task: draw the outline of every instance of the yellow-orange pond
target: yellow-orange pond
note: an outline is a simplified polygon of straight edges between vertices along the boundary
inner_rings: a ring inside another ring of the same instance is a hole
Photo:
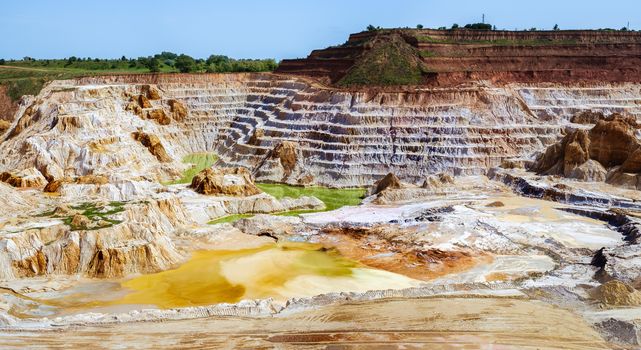
[[[337,291],[363,292],[367,290],[414,287],[421,282],[398,274],[365,267],[354,261],[343,257],[334,250],[327,250],[316,244],[287,242],[282,244],[271,244],[252,249],[230,250],[224,251],[218,250],[196,251],[187,262],[175,269],[156,273],[138,276],[122,282],[113,295],[117,295],[116,299],[105,300],[103,295],[100,301],[73,293],[62,300],[53,301],[61,307],[83,308],[79,303],[87,307],[101,307],[127,304],[132,305],[151,305],[161,308],[167,308],[206,305],[218,303],[233,303],[245,299],[255,299],[272,297],[276,300],[285,300],[291,297],[302,297]]]

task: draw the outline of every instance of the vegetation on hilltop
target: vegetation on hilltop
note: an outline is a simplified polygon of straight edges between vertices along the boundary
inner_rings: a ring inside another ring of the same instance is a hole
[[[195,73],[202,72],[216,73],[237,72],[262,72],[275,70],[277,63],[274,59],[235,59],[219,55],[212,55],[206,59],[196,59],[184,54],[179,55],[171,52],[163,52],[154,56],[140,57],[136,59],[123,57],[116,59],[82,58],[73,56],[65,59],[36,59],[29,57],[25,57],[21,60],[14,60],[0,59],[0,84],[8,86],[8,94],[14,101],[25,95],[34,95],[38,93],[46,82],[58,79],[68,79],[81,76],[94,75],[171,72]]]
[[[456,23],[454,23],[450,28],[444,26],[438,27],[431,27],[433,28],[426,27],[422,24],[417,24],[415,28],[419,30],[425,29],[442,30],[487,30],[489,31],[502,30],[506,29],[499,29],[494,25],[487,23],[474,23],[466,24],[462,26]],[[366,31],[382,31],[396,29],[413,29],[409,27],[393,28],[383,28],[379,26],[370,25],[366,26]],[[606,31],[610,32],[615,31],[634,31],[624,26],[620,29],[607,28],[589,29],[585,30]],[[544,31],[547,29],[544,29],[533,27],[520,29],[520,31]],[[559,31],[562,30],[557,23],[552,28],[546,30]],[[519,32],[519,28],[514,30]]]
[[[338,83],[339,86],[369,85],[414,85],[420,83],[425,69],[418,50],[407,43],[399,35],[393,35],[388,38],[373,40],[372,48],[356,61],[354,65]]]

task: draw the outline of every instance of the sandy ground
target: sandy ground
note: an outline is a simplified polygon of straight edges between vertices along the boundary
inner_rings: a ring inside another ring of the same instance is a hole
[[[267,318],[209,318],[179,321],[153,322],[72,328],[34,332],[0,332],[0,347],[4,349],[27,349],[46,348],[50,349],[89,348],[95,349],[114,348],[249,348],[254,349],[275,348],[390,349],[404,348],[457,349],[602,349],[610,347],[580,317],[570,312],[541,302],[510,298],[437,297],[421,299],[389,299],[331,305],[301,312],[286,312]]]

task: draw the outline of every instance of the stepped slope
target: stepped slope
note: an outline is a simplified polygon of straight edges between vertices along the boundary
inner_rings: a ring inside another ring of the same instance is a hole
[[[427,174],[442,172],[457,174],[482,174],[507,158],[526,156],[557,141],[573,114],[586,110],[626,113],[637,116],[641,111],[641,86],[634,84],[604,84],[585,86],[561,84],[540,84],[478,85],[455,88],[421,88],[381,91],[374,89],[351,91],[326,88],[304,79],[276,74],[205,74],[201,75],[157,75],[93,77],[52,83],[37,97],[20,107],[14,122],[0,144],[0,171],[15,171],[36,168],[46,177],[62,178],[98,174],[138,181],[151,178],[166,179],[175,177],[186,166],[179,161],[185,154],[212,150],[219,155],[221,165],[249,167],[259,181],[275,181],[296,184],[317,184],[342,187],[369,185],[391,171],[406,181],[421,183]],[[131,135],[140,132],[156,135],[166,154],[162,162]],[[139,115],[128,107],[132,97],[151,89],[159,93]],[[184,115],[176,115],[172,107],[176,101],[185,108]],[[159,121],[149,116],[171,116]]]
[[[314,77],[327,83],[338,83],[366,57],[381,42],[388,42],[394,37],[401,37],[410,46],[416,49],[425,64],[422,83],[428,85],[448,86],[479,80],[488,80],[496,83],[525,82],[537,83],[544,82],[641,82],[641,32],[603,31],[494,31],[472,30],[428,30],[396,29],[364,32],[351,35],[344,45],[314,51],[305,59],[283,60],[277,72]]]

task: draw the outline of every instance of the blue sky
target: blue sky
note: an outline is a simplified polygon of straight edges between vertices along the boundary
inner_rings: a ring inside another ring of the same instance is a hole
[[[0,58],[21,58],[25,56],[40,58],[59,58],[73,55],[84,57],[134,57],[150,55],[164,50],[201,57],[214,53],[239,58],[286,58],[305,57],[310,50],[344,42],[350,33],[361,31],[369,24],[386,27],[413,26],[420,23],[428,27],[450,26],[453,22],[462,24],[481,21],[481,14],[485,13],[487,22],[506,29],[535,27],[549,29],[558,23],[562,29],[611,27],[620,28],[629,21],[632,29],[641,29],[641,2],[637,0],[538,0],[534,1],[504,0],[449,0],[445,1],[417,0],[275,0],[268,1],[248,0],[207,1],[203,0],[113,0],[109,1],[93,0],[1,0],[0,9]]]

